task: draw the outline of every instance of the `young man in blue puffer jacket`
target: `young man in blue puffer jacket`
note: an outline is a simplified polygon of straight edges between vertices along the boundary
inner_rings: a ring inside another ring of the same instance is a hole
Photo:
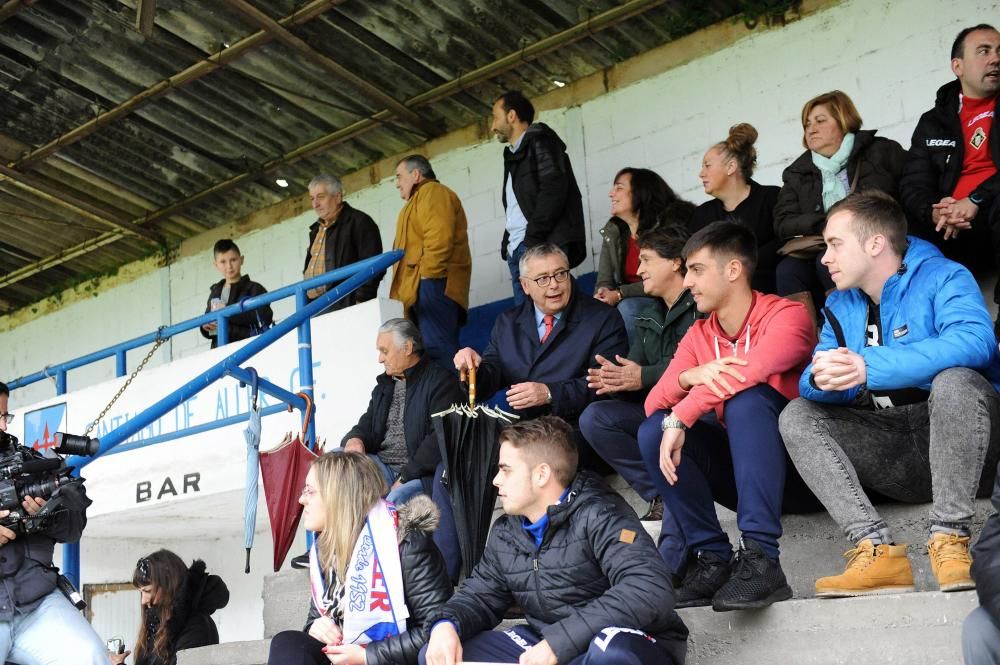
[[[912,572],[904,544],[895,544],[888,526],[866,495],[866,489],[905,502],[931,502],[928,550],[932,569],[942,592],[974,588],[970,572],[969,540],[976,494],[988,496],[1000,448],[1000,356],[989,316],[976,281],[965,267],[947,259],[932,244],[906,235],[906,219],[899,205],[885,194],[869,192],[851,195],[829,211],[824,236],[828,246],[823,259],[838,290],[827,299],[826,319],[817,349],[800,382],[800,398],[790,403],[781,416],[780,429],[789,454],[800,474],[854,544],[845,573],[816,581],[817,597],[839,597],[913,590]]]

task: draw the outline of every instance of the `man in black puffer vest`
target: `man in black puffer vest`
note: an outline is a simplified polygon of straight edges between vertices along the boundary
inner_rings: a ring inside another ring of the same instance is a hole
[[[501,257],[506,260],[511,274],[515,305],[525,302],[525,294],[519,282],[518,263],[522,254],[533,246],[549,243],[559,246],[568,256],[570,269],[580,264],[586,256],[585,228],[581,193],[575,178],[565,144],[553,130],[543,123],[534,122],[535,108],[520,91],[508,91],[495,101],[492,112],[491,129],[501,143],[509,144],[504,150],[504,178],[502,200],[505,210],[506,224],[501,246]]]
[[[596,475],[583,471],[573,476],[578,461],[571,428],[558,417],[545,416],[509,426],[502,431],[498,474],[494,480],[505,514],[494,523],[483,558],[453,597],[430,616],[431,638],[420,656],[421,665],[450,665],[464,661],[555,663],[577,665],[632,663],[683,664],[688,631],[673,609],[674,597],[669,574],[633,510]],[[524,610],[527,623],[503,632],[492,630],[514,603]]]

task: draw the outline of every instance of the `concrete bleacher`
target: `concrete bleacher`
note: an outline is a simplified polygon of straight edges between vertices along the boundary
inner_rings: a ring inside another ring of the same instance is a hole
[[[881,504],[880,509],[899,541],[909,544],[917,592],[865,598],[826,600],[813,598],[813,581],[818,577],[839,572],[845,563],[840,555],[849,546],[839,529],[824,512],[783,517],[782,564],[795,595],[793,599],[760,611],[717,613],[708,608],[692,608],[678,611],[691,632],[687,665],[747,665],[791,663],[798,665],[834,665],[859,661],[921,665],[958,665],[961,661],[960,639],[962,620],[979,604],[974,591],[945,594],[936,590],[925,550],[928,505]],[[178,655],[178,665],[265,665],[271,636],[283,630],[302,629],[308,609],[309,598],[307,570],[285,570],[266,578],[263,589],[264,605],[264,634],[260,640],[231,643],[185,651]],[[616,476],[611,483],[641,513],[646,504]],[[734,542],[738,535],[735,514],[718,506],[720,521]],[[987,499],[976,502],[975,532],[993,509]],[[654,540],[658,535],[659,523],[644,523]]]

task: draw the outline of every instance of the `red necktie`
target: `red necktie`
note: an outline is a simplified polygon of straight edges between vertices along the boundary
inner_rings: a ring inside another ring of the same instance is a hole
[[[543,345],[551,333],[553,329],[554,325],[554,316],[550,314],[546,314],[543,318],[543,322],[545,327],[543,335],[541,339],[541,342]]]

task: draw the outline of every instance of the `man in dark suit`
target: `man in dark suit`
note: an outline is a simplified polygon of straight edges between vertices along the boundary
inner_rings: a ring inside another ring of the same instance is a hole
[[[560,416],[578,430],[578,417],[596,395],[588,388],[587,370],[596,365],[595,355],[611,358],[627,354],[628,346],[624,324],[616,309],[578,291],[569,272],[569,262],[564,252],[557,246],[548,243],[529,248],[520,260],[520,282],[529,300],[499,315],[492,331],[490,343],[482,356],[470,348],[461,349],[454,357],[455,366],[463,375],[469,367],[477,367],[477,392],[481,395],[490,395],[505,387],[507,404],[522,418],[532,418],[548,414]],[[581,437],[577,436],[584,462],[590,463],[590,451]]]

